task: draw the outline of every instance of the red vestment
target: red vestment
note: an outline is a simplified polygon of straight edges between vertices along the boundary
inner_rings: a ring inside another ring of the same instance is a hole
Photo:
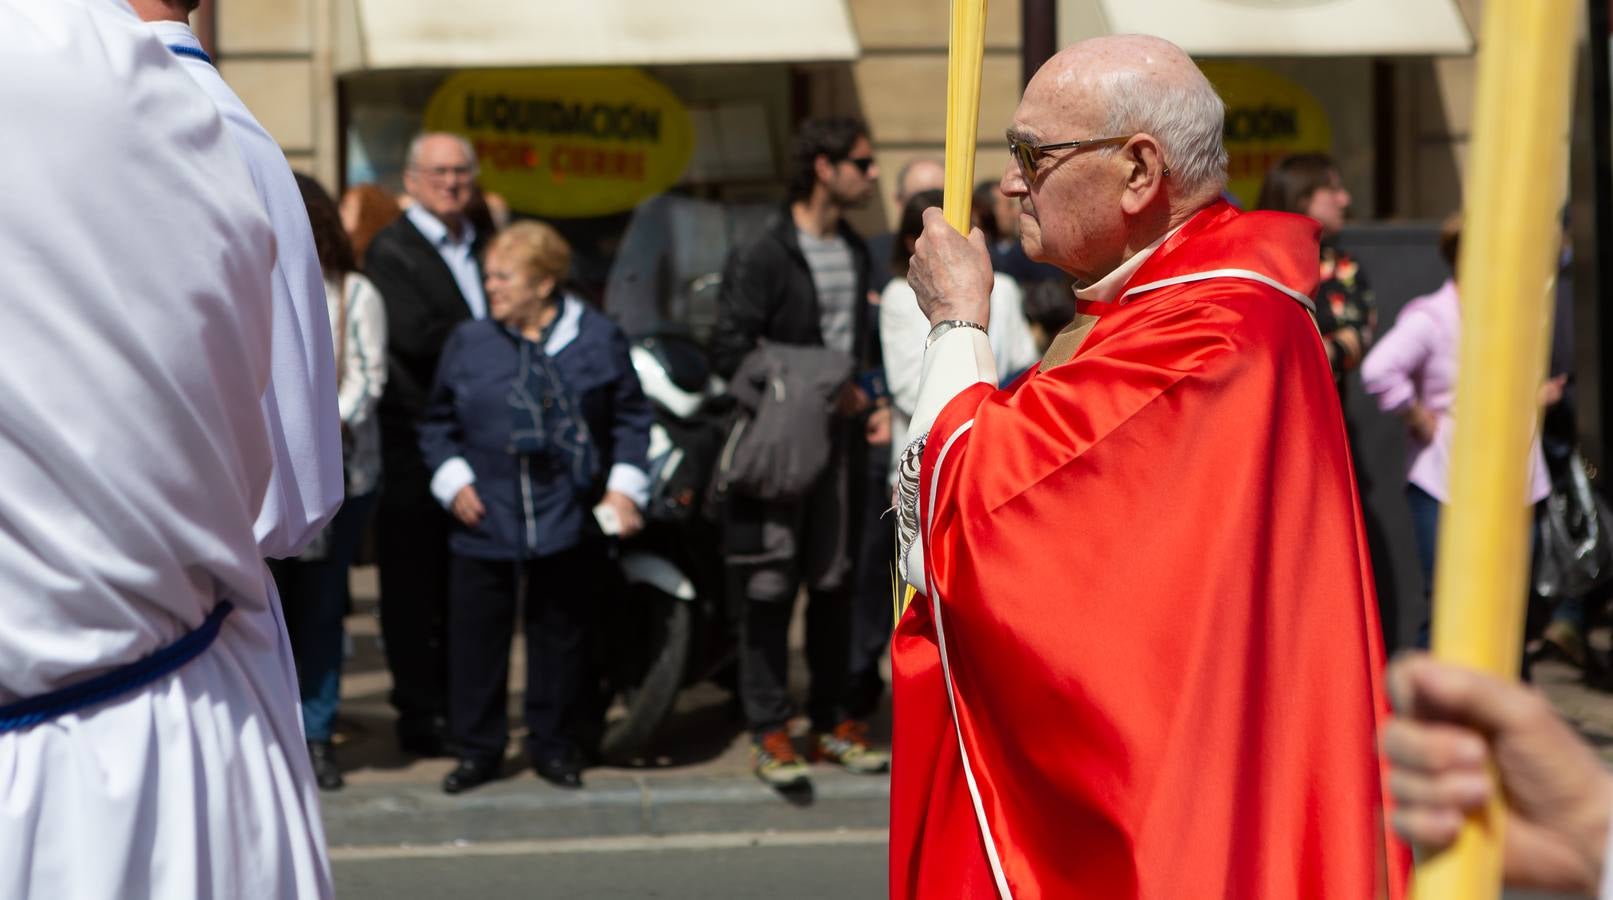
[[[1300,302],[1318,283],[1316,223],[1304,218],[1216,205],[1191,220],[1142,264],[1119,303],[1088,305],[1100,318],[1073,358],[1000,391],[979,383],[951,400],[929,432],[921,463],[919,517],[928,590],[914,599],[894,638],[895,708],[890,887],[893,898],[1014,896],[1129,900],[1363,900],[1404,895],[1409,858],[1385,833],[1383,780],[1375,734],[1387,713],[1381,641],[1368,552],[1338,398],[1316,327]]]

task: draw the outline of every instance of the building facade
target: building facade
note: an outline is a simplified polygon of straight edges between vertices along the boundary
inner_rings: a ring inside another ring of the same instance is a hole
[[[1238,66],[1242,75],[1268,79],[1278,93],[1297,87],[1325,126],[1326,142],[1343,167],[1358,218],[1436,219],[1459,207],[1475,73],[1472,55],[1444,57],[1217,58],[1208,67]],[[697,102],[742,84],[769,112],[768,140],[782,144],[794,117],[824,113],[856,113],[870,121],[880,150],[883,201],[863,216],[865,229],[893,220],[894,173],[911,157],[943,153],[948,20],[944,0],[846,0],[859,51],[853,60],[742,67],[656,64],[650,72]],[[206,0],[197,21],[226,78],[283,147],[292,165],[337,188],[346,181],[354,110],[390,93],[395,104],[429,91],[445,74],[441,68],[374,71],[341,63],[351,32],[364,28],[353,0]],[[1006,160],[1001,134],[1012,115],[1022,83],[1022,0],[997,0],[989,5],[976,180],[998,177]],[[1457,0],[1470,29],[1477,33],[1481,0]],[[1066,0],[1055,14],[1071,15]]]

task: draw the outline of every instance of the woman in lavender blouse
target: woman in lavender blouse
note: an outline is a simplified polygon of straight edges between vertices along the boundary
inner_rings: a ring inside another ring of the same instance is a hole
[[[1410,506],[1426,594],[1432,586],[1439,517],[1448,496],[1449,456],[1454,425],[1452,415],[1457,380],[1460,338],[1460,302],[1454,275],[1435,292],[1411,300],[1400,312],[1393,326],[1379,338],[1360,367],[1364,386],[1382,410],[1399,416],[1408,428],[1406,495]],[[1528,503],[1537,503],[1549,494],[1549,482],[1538,438],[1531,449]],[[1461,219],[1459,214],[1446,221],[1441,233],[1440,252],[1454,273],[1460,243]],[[1542,404],[1552,403],[1561,392],[1562,382],[1554,379],[1542,389]],[[1419,646],[1427,646],[1428,622],[1426,614],[1419,632]]]

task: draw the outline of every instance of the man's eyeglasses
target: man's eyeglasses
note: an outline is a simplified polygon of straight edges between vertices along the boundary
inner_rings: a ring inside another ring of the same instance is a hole
[[[1006,135],[1010,152],[1018,162],[1025,177],[1029,178],[1035,173],[1038,162],[1053,151],[1069,149],[1080,150],[1124,143],[1133,136],[1122,136],[1097,139],[1077,140],[1036,144],[1022,140],[1011,131]]]
[[[453,166],[416,167],[415,171],[434,181],[443,181],[452,176],[463,178],[474,178],[478,173],[476,167],[465,165]]]
[[[870,169],[876,163],[876,158],[871,155],[866,157],[848,157],[842,161],[855,165],[861,174],[867,175]]]

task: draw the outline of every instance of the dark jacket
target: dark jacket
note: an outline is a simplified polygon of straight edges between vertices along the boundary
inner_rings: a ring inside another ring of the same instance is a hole
[[[568,318],[575,323],[575,337],[550,356],[572,402],[578,406],[600,463],[598,483],[580,492],[564,468],[548,457],[518,455],[513,447],[511,402],[515,383],[522,375],[522,353],[540,352],[537,346],[511,329],[493,320],[477,320],[459,325],[445,345],[430,399],[419,425],[419,450],[431,473],[456,456],[469,463],[486,516],[474,530],[455,520],[449,544],[455,553],[482,559],[522,559],[552,555],[577,545],[588,531],[592,508],[603,494],[606,477],[613,465],[624,464],[646,472],[652,411],[629,359],[628,344],[618,326],[580,301],[567,297],[556,327],[556,341],[569,332]]]
[[[415,426],[427,400],[445,341],[455,327],[473,317],[452,273],[434,245],[403,215],[378,233],[365,254],[364,272],[384,298],[388,335],[388,378],[377,412],[382,431],[385,480],[389,482],[417,481],[429,476],[416,450]],[[474,247],[478,259],[485,245],[480,235]]]
[[[790,207],[786,206],[756,239],[729,254],[718,298],[718,314],[710,344],[713,368],[725,378],[732,378],[743,360],[765,340],[773,343],[823,347],[819,298],[812,274],[801,249]],[[865,244],[843,219],[837,230],[849,247],[856,279],[853,342],[854,373],[861,374],[879,368],[879,344],[871,326],[874,319],[866,299],[868,291],[868,256]],[[730,496],[724,508],[723,544],[725,553],[738,556],[763,553],[770,503],[742,496]],[[842,464],[859,473],[866,464],[867,446],[862,438],[862,420],[834,420],[830,439],[847,457]],[[852,515],[847,523],[851,531],[842,537],[855,547],[858,517]],[[854,483],[849,509],[860,509],[861,498]]]
[[[810,269],[800,248],[795,223],[788,207],[753,241],[732,251],[727,261],[717,302],[718,316],[710,341],[713,368],[725,378],[731,378],[746,355],[762,340],[793,345],[822,346],[819,299]],[[878,344],[871,339],[866,304],[869,284],[867,248],[856,232],[842,220],[837,230],[850,249],[857,280],[855,296],[853,354],[859,372],[878,367]]]

